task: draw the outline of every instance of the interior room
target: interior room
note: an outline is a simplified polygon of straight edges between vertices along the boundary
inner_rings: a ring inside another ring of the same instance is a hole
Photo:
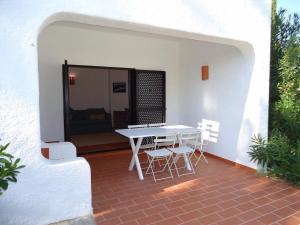
[[[129,122],[129,109],[128,82],[128,70],[124,69],[112,69],[96,67],[82,66],[69,66],[69,108],[70,140],[77,148],[79,154],[83,154],[95,151],[99,151],[108,149],[123,148],[128,148],[128,140],[115,132],[113,130],[126,128]]]

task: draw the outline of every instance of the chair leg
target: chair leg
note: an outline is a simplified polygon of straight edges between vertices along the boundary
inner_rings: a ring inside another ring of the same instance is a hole
[[[148,172],[151,167],[152,170],[152,164],[154,160],[152,157],[150,161],[150,157],[148,155],[149,165],[145,173],[146,174],[150,174]]]
[[[195,164],[195,168],[196,167],[198,163],[201,159],[201,156],[202,154],[200,150],[200,155],[197,159]]]
[[[160,158],[161,160],[164,159],[166,160],[166,162],[163,169],[156,172],[154,172],[154,169],[153,171],[155,160],[156,162],[158,158],[154,157],[149,157],[151,156],[147,155],[148,157],[149,165],[145,173],[145,174],[149,174],[152,173],[153,178],[155,182],[155,183],[159,180],[167,179],[169,178],[173,178],[173,174],[170,167],[170,160],[172,157],[172,155],[168,157]],[[164,172],[164,171],[167,167],[168,168],[170,175],[170,176],[162,178],[157,179],[155,175],[155,173]],[[151,172],[149,171],[150,169],[151,171]]]
[[[168,161],[166,163],[168,167],[171,177],[172,178],[173,178],[173,174],[171,170],[171,168],[169,162],[172,157],[171,155],[170,158],[169,156],[166,160]]]
[[[191,154],[190,159],[194,156],[197,160],[198,158],[195,153],[195,151]]]
[[[166,163],[161,171],[164,171],[166,169],[168,160],[168,157],[165,158],[166,162]],[[161,166],[160,164],[159,166]]]
[[[196,167],[198,163],[201,159],[202,157],[207,165],[208,163],[208,162],[205,156],[203,151],[200,151],[200,155],[197,160],[195,164]]]
[[[195,174],[195,170],[194,169],[193,164],[190,158],[192,157],[190,156],[194,153],[191,153],[191,155],[187,155],[187,157],[186,157],[191,167],[191,172],[187,172],[187,173],[180,174],[179,171],[180,168],[179,167],[178,169],[177,164],[175,160],[173,162],[176,171],[178,176],[179,177],[184,175]],[[184,157],[184,155],[182,154],[177,154],[176,156],[177,162],[178,160],[181,156]],[[184,167],[181,167],[182,168],[186,168],[187,170],[187,166],[185,164]]]
[[[151,161],[150,166],[152,173],[155,183],[156,183],[156,178],[153,170],[152,163]],[[153,159],[152,160],[153,162]]]
[[[198,158],[196,154],[196,150],[200,151],[201,147],[197,147],[197,146],[193,149],[193,151],[190,155],[190,159],[192,159],[192,157],[195,157],[197,160]]]
[[[187,157],[191,167],[193,174],[195,174],[195,172],[191,159],[190,158],[192,157],[187,156],[189,157]],[[194,153],[193,151],[192,155]]]
[[[203,158],[206,163],[207,165],[208,163],[208,162],[204,154],[204,152],[201,153],[201,154]]]
[[[174,158],[173,156],[173,163],[178,177],[180,177],[180,175],[177,165],[178,159],[179,161],[180,155],[178,154],[176,154]]]
[[[147,156],[147,160],[145,161],[140,162],[141,166],[144,165],[145,165],[145,167],[141,167],[142,169],[146,169],[147,168],[147,164],[149,161],[148,155],[144,152],[143,151],[140,153],[139,154],[143,155],[141,154],[146,154]]]

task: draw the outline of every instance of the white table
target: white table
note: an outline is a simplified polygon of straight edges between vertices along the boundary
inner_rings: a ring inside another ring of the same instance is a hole
[[[199,129],[188,126],[182,125],[170,125],[172,126],[152,127],[147,128],[127,129],[120,129],[114,130],[118,133],[124,136],[129,138],[133,155],[129,166],[129,170],[132,171],[135,164],[137,169],[139,177],[140,180],[144,180],[144,179],[138,156],[138,154],[143,138],[148,137],[162,136],[187,132],[187,133],[191,132],[202,131]],[[187,168],[187,169],[191,170],[191,167],[189,163],[187,158],[185,156],[185,161]],[[135,145],[134,139],[137,139],[137,143]]]

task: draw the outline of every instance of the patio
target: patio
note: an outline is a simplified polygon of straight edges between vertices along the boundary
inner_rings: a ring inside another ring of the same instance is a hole
[[[207,156],[209,164],[202,163],[198,164],[198,171],[196,176],[190,175],[154,183],[152,176],[146,176],[144,181],[139,181],[136,170],[129,172],[128,167],[132,152],[128,151],[87,155],[86,158],[90,164],[92,172],[92,187],[94,216],[97,224],[106,225],[128,224],[135,225],[158,224],[164,225],[189,224],[218,224],[222,225],[247,224],[300,224],[300,190],[280,181],[274,181],[263,177],[259,177],[250,170],[235,167],[227,162]]]

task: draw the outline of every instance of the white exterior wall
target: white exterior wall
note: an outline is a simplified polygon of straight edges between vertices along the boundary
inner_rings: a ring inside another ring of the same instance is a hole
[[[163,70],[167,72],[166,84],[167,88],[166,93],[167,123],[177,123],[179,115],[178,98],[178,78],[179,74],[178,51],[178,41],[165,37],[158,37],[154,35],[111,29],[100,29],[94,26],[88,26],[66,23],[59,23],[47,27],[40,35],[38,44],[39,62],[40,96],[41,123],[42,127],[43,140],[64,140],[63,107],[62,72],[62,65],[67,58],[69,64],[87,65],[144,69]],[[49,117],[52,118],[51,123],[47,122]],[[50,82],[54,85],[49,86],[46,81]]]
[[[235,47],[209,43],[185,41],[181,46],[181,54],[180,63],[181,73],[180,82],[181,86],[180,105],[182,109],[180,120],[185,124],[193,126],[197,126],[197,122],[201,122],[202,117],[203,118],[220,122],[220,130],[218,142],[209,146],[206,150],[213,154],[250,167],[255,167],[255,165],[250,163],[247,152],[250,138],[253,134],[254,126],[246,117],[247,113],[245,109],[249,95],[250,81],[252,75],[253,59],[250,55],[246,57]],[[209,65],[209,80],[201,81],[201,65]]]
[[[241,125],[234,125],[235,134],[238,138],[236,161],[249,165],[245,157],[245,152],[251,136],[255,133],[259,132],[266,137],[267,131],[268,99],[270,15],[271,1],[234,0],[222,1],[214,0],[168,1],[140,1],[136,0],[126,1],[115,0],[107,1],[88,0],[84,1],[75,0],[71,3],[66,0],[54,0],[45,2],[36,0],[28,1],[5,0],[0,2],[0,47],[2,57],[0,61],[2,72],[0,76],[0,135],[2,143],[11,142],[9,152],[21,158],[26,167],[18,177],[18,183],[10,185],[9,189],[0,199],[0,224],[45,224],[78,216],[91,213],[89,168],[84,160],[51,164],[40,156],[39,86],[37,41],[40,31],[51,22],[63,20],[117,27],[139,31],[176,36],[231,45],[236,47],[241,52],[223,47],[229,55],[223,58],[228,60],[233,59],[244,64],[241,68],[224,65],[228,72],[241,70],[243,66],[247,71],[244,76],[227,75],[250,82],[243,87],[248,88],[248,92],[235,93],[246,101],[238,103],[245,106],[243,112],[238,112]],[[221,68],[222,60],[215,48],[216,60],[211,63],[210,70],[211,80],[202,83],[203,89],[200,94],[205,92],[209,86],[220,87],[220,84],[212,84],[215,79],[222,83],[224,77],[213,78],[213,72]],[[214,103],[220,103],[220,95],[209,93],[209,97]],[[198,108],[198,113],[192,115],[196,121],[202,113],[206,116],[208,112]],[[192,77],[199,73],[195,62],[193,68],[188,76]],[[182,105],[188,97],[183,96],[186,91],[182,91],[180,100]],[[189,81],[182,80],[184,87],[191,89]],[[182,117],[188,123],[192,123],[192,118]],[[226,115],[230,114],[230,109],[226,109]],[[239,55],[243,55],[243,59],[238,59]],[[236,83],[234,90],[239,90]],[[228,92],[227,97],[234,96]],[[182,61],[183,69],[186,62]],[[183,111],[182,116],[189,111]],[[222,116],[219,117],[226,124]],[[211,106],[205,108],[209,110]]]

